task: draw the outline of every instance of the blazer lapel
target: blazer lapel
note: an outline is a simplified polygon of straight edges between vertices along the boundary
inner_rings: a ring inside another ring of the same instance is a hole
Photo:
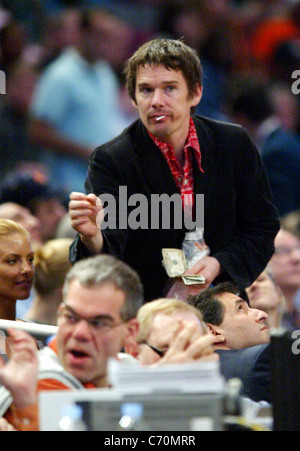
[[[201,152],[201,162],[204,173],[201,173],[198,165],[194,156],[193,157],[194,183],[194,190],[195,194],[204,194],[205,212],[206,212],[210,205],[210,201],[214,191],[216,183],[217,165],[217,152],[216,139],[214,139],[213,133],[199,117],[193,117],[195,124]]]

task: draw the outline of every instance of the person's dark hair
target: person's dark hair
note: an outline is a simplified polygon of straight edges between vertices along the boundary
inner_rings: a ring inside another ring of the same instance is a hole
[[[105,17],[110,16],[110,14],[106,8],[101,6],[84,6],[80,8],[79,9],[79,18],[80,30],[84,32],[87,32],[91,30],[93,26],[93,22],[94,18],[97,14],[103,17],[103,20],[105,20]]]
[[[268,87],[266,84],[255,79],[243,79],[243,78],[234,82],[228,97],[229,109],[232,111],[233,115],[237,115],[241,114],[245,115],[248,119],[256,124],[259,124],[266,119],[272,114],[272,109],[269,96]]]
[[[91,23],[91,15],[92,11],[91,8],[87,7],[83,7],[80,11],[80,27],[81,31],[86,31],[90,29]]]
[[[203,72],[201,63],[196,51],[188,46],[181,40],[158,38],[146,43],[140,47],[128,61],[124,71],[127,89],[130,97],[135,102],[136,75],[139,68],[148,65],[152,66],[157,65],[162,65],[171,70],[181,71],[187,83],[189,95],[191,97],[196,94],[198,86],[202,86]]]
[[[126,264],[112,256],[106,255],[101,255],[77,262],[70,271],[66,278],[63,290],[63,296],[65,300],[72,280],[77,280],[82,286],[90,288],[111,283],[118,289],[123,291],[125,295],[124,305],[121,312],[121,319],[126,322],[136,317],[137,313],[143,302],[143,288],[138,274]]]
[[[201,313],[205,324],[210,324],[218,326],[222,324],[224,317],[225,310],[222,302],[217,298],[224,293],[231,293],[239,296],[239,289],[233,283],[229,282],[225,282],[213,287],[211,287],[200,293],[196,295],[188,297],[186,300],[187,303],[197,308]]]

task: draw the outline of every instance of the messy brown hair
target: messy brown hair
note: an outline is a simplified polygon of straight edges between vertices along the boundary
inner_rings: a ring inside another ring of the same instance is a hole
[[[196,94],[199,86],[202,87],[203,77],[203,72],[201,63],[196,51],[189,47],[181,40],[158,38],[146,43],[140,47],[128,61],[124,71],[126,82],[126,86],[131,99],[136,102],[135,94],[136,82],[136,77],[139,67],[162,65],[171,70],[181,71],[187,83],[189,95],[190,99]]]

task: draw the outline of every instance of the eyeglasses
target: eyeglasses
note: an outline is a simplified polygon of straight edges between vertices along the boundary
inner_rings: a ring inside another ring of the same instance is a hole
[[[72,326],[76,326],[79,322],[83,321],[87,322],[90,329],[95,333],[101,334],[105,334],[111,331],[111,330],[124,324],[124,322],[122,322],[115,324],[111,319],[107,318],[96,317],[92,318],[86,318],[79,315],[72,309],[68,306],[64,305],[60,314],[65,324]]]
[[[146,345],[159,355],[160,357],[164,357],[165,353],[166,355],[167,349],[163,350],[152,345],[146,341],[142,341],[141,343],[140,341],[140,344],[144,344]]]
[[[277,246],[279,247],[275,248],[275,254],[280,255],[289,255],[296,251],[300,252],[300,246],[289,247],[287,246]]]

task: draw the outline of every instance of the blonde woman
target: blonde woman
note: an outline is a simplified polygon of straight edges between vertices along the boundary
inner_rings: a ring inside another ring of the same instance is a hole
[[[11,320],[16,320],[16,304],[17,300],[24,300],[29,298],[34,278],[34,255],[29,233],[21,225],[9,220],[0,219],[0,319]]]
[[[35,278],[34,287],[36,295],[30,309],[26,315],[26,319],[32,321],[43,324],[56,325],[57,321],[57,313],[58,307],[62,301],[62,288],[67,274],[71,268],[71,264],[69,260],[69,249],[73,239],[56,239],[48,242],[43,246],[35,250]]]

